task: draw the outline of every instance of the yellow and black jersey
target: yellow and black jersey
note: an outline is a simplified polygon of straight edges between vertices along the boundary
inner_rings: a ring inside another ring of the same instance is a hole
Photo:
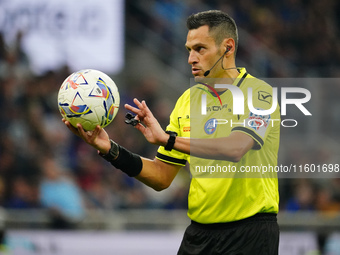
[[[190,170],[192,177],[188,201],[188,216],[193,220],[200,223],[217,223],[234,221],[246,218],[258,213],[277,213],[279,197],[278,192],[278,183],[276,173],[272,171],[277,165],[277,157],[279,145],[280,123],[280,111],[277,101],[273,99],[273,88],[263,81],[253,77],[242,68],[239,75],[227,90],[218,92],[205,83],[197,84],[184,92],[178,100],[170,117],[170,121],[167,130],[176,132],[181,137],[204,139],[227,137],[233,132],[241,132],[251,137],[255,142],[254,148],[246,153],[239,162],[198,158],[174,150],[166,151],[163,146],[158,148],[157,158],[165,162],[184,166],[186,162],[190,162]],[[267,114],[260,114],[266,110]]]

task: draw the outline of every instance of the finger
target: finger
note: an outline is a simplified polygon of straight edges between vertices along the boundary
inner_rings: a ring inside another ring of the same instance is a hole
[[[138,108],[130,106],[129,106],[126,108],[130,110],[137,115],[136,118],[136,119],[141,120],[145,117],[144,108],[143,104],[136,98],[134,98],[133,101],[136,105]]]
[[[140,110],[142,107],[143,107],[141,102],[136,98],[134,98],[133,101],[137,106]]]
[[[141,104],[145,113],[148,115],[153,116],[152,112],[151,111],[148,107],[144,99]]]
[[[144,109],[148,111],[150,111],[150,110],[146,104],[145,100],[144,99],[141,103],[141,104],[143,108]]]
[[[70,130],[75,134],[79,136],[79,133],[77,127],[76,129],[73,125],[72,126],[70,122],[64,119],[63,120],[64,124],[66,125],[69,130]]]
[[[77,129],[81,137],[82,137],[86,139],[88,135],[84,129],[83,128],[81,124],[79,123],[77,123]]]
[[[144,132],[146,128],[142,123],[138,123],[135,127],[136,129],[143,133],[144,133]]]
[[[142,102],[138,101],[138,99],[134,99],[135,104],[136,104],[141,111],[142,112],[145,114],[146,111],[147,113],[151,112],[147,105],[146,104],[145,100],[140,101]]]
[[[139,109],[132,106],[128,104],[125,104],[124,107],[128,110],[136,114],[140,111]]]
[[[75,129],[71,123],[67,120],[63,119],[64,124],[69,128],[71,129]]]
[[[91,141],[95,140],[98,135],[100,131],[100,127],[98,124],[94,130],[84,130],[86,137],[86,141]]]
[[[136,121],[141,121],[141,118],[137,115],[135,115],[134,119],[138,120]]]
[[[101,130],[101,128],[98,124],[95,129],[92,131],[92,135],[94,136],[98,136]]]

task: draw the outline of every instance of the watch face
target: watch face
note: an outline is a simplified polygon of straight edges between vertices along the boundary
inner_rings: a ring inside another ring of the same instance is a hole
[[[117,157],[119,153],[119,148],[118,144],[114,142],[111,140],[110,139],[111,145],[111,147],[108,153],[106,154],[99,153],[99,155],[105,159],[106,160],[110,162],[115,160]]]
[[[119,148],[118,144],[111,140],[111,149],[109,151],[109,155],[110,153],[113,158],[114,156],[113,160],[114,159],[118,156],[119,152]]]

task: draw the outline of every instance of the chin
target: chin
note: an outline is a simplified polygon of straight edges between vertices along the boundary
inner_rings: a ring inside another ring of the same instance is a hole
[[[195,82],[199,82],[202,81],[203,77],[198,75],[196,76],[194,76],[194,78]]]
[[[194,77],[195,82],[198,83],[206,83],[208,78],[203,75],[198,75]]]

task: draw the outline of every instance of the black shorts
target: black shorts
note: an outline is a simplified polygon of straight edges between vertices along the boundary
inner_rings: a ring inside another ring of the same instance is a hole
[[[227,223],[205,224],[201,224],[193,221],[186,229],[181,245],[178,252],[178,255],[278,255],[279,237],[279,228],[275,214],[263,214],[257,214],[249,218],[238,221]]]

